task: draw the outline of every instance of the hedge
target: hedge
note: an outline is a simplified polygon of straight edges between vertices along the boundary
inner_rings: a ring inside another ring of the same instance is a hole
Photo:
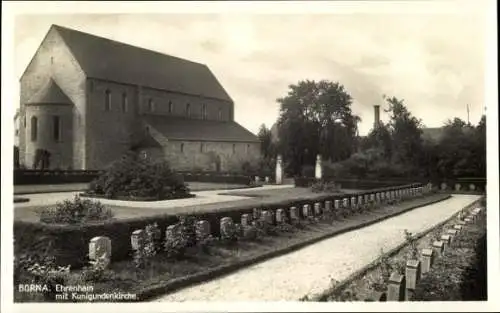
[[[88,183],[97,178],[102,171],[94,170],[32,170],[16,169],[14,172],[14,185],[28,185],[51,184],[84,183]],[[251,177],[243,175],[225,174],[215,172],[195,173],[180,171],[179,174],[188,182],[210,182],[215,183],[238,184],[249,185],[253,179]]]
[[[333,180],[333,182],[340,184],[342,189],[370,189],[378,186],[387,187],[418,182],[424,184],[430,181],[436,188],[440,188],[441,183],[446,183],[449,190],[453,190],[456,183],[462,184],[462,190],[468,190],[469,184],[473,184],[476,186],[476,190],[483,191],[486,183],[486,178],[468,178],[446,179],[439,180],[435,179],[426,180],[418,178],[412,181],[400,179],[383,179],[379,180],[350,178],[339,178],[335,179],[331,178],[324,178],[325,181],[329,181]],[[313,177],[295,177],[295,187],[309,187],[318,180]]]
[[[353,179],[323,179],[319,180],[313,177],[294,177],[295,187],[309,187],[317,181],[332,181],[337,184],[340,184],[342,189],[371,189],[377,187],[381,187],[381,188],[408,184],[416,182],[404,182],[400,181],[384,180],[375,180]]]
[[[93,170],[32,170],[16,169],[14,172],[14,185],[22,185],[55,184],[78,183],[88,183],[97,178],[101,171]]]
[[[59,265],[70,265],[74,268],[79,268],[87,263],[88,243],[95,236],[108,236],[112,241],[112,260],[117,261],[129,258],[131,253],[130,236],[134,230],[143,229],[147,224],[157,223],[163,234],[168,226],[178,222],[178,216],[164,214],[155,216],[106,221],[94,224],[76,225],[53,225],[15,220],[14,225],[15,251],[17,256],[22,253],[38,254],[42,255],[47,252],[53,255]],[[357,195],[422,186],[420,183],[409,185],[375,189],[367,191],[332,196],[324,195],[312,198],[292,199],[274,203],[263,204],[259,206],[251,205],[229,207],[219,210],[194,214],[199,219],[206,220],[210,223],[212,235],[219,236],[220,224],[221,217],[231,217],[235,223],[239,223],[242,214],[247,213],[251,214],[254,208],[264,208],[275,210],[280,208],[287,209],[292,206],[296,206],[298,213],[302,216],[301,207],[305,204],[311,204],[328,200],[332,201],[346,197]],[[284,211],[289,214],[288,210]]]
[[[217,183],[234,184],[238,184],[249,185],[252,180],[251,177],[242,175],[231,175],[227,174],[225,175],[210,173],[186,173],[178,172],[183,177],[184,181],[189,182],[206,182]]]

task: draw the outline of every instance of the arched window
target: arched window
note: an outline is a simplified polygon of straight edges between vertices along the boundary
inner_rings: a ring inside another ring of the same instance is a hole
[[[184,151],[184,143],[181,143],[180,146],[181,153],[185,152]]]
[[[222,109],[219,109],[218,112],[218,120],[222,120]]]
[[[186,116],[190,116],[191,111],[190,108],[191,110],[190,105],[190,103],[187,103],[186,108]]]
[[[201,109],[202,119],[207,119],[207,105],[205,104],[203,104]]]
[[[250,148],[250,144],[247,144],[246,149],[246,153],[249,153]]]
[[[57,142],[61,140],[62,136],[61,130],[62,132],[61,121],[60,116],[53,116],[53,140]]]
[[[105,93],[105,111],[110,111],[111,109],[111,92],[110,90],[106,90]]]
[[[36,141],[37,139],[38,120],[36,116],[33,116],[31,119],[31,141]]]
[[[204,145],[202,142],[200,145],[200,153],[203,153],[204,151]]]
[[[153,99],[149,99],[148,104],[148,111],[150,112],[154,112],[155,108],[154,106],[154,102]]]
[[[232,153],[235,154],[236,152],[236,144],[233,144],[232,147]]]
[[[168,107],[168,111],[170,114],[173,113],[173,105],[172,101],[169,101]]]
[[[127,112],[128,110],[128,102],[127,95],[128,94],[124,93],[122,95],[122,110],[123,112]]]

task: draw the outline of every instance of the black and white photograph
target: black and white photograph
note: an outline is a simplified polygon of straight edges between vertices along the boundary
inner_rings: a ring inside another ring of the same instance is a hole
[[[455,311],[500,310],[497,294],[499,270],[497,29],[495,1],[283,1],[131,2],[8,1],[2,14],[2,302],[19,313],[47,306],[47,312],[82,311],[109,312],[111,307],[125,312],[194,311],[243,311],[382,310],[426,310],[433,307]]]

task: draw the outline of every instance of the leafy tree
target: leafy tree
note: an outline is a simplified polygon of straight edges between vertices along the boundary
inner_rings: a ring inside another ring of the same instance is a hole
[[[362,150],[373,149],[378,149],[382,153],[385,158],[391,158],[392,150],[392,140],[391,133],[389,129],[388,125],[381,123],[379,126],[371,130],[371,131],[367,136],[362,145]]]
[[[276,100],[280,105],[280,115],[278,121],[278,126],[280,142],[279,148],[288,164],[287,173],[298,174],[303,165],[313,165],[318,153],[322,155],[324,159],[338,161],[348,158],[354,151],[354,142],[357,131],[357,124],[360,120],[358,116],[353,115],[351,109],[352,98],[338,82],[332,82],[325,80],[317,81],[300,81],[295,85],[290,85],[287,96]]]
[[[275,157],[275,149],[274,145],[272,141],[272,135],[271,130],[266,127],[263,123],[260,127],[258,134],[258,137],[261,142],[261,151],[262,155],[265,159],[269,159],[270,158]]]
[[[484,177],[486,174],[486,152],[485,119],[482,118],[477,127],[468,124],[459,118],[455,118],[446,122],[443,131],[443,135],[438,144],[438,153],[439,159],[436,169],[436,171],[440,177]]]
[[[386,112],[390,113],[390,118],[389,127],[392,137],[392,161],[396,163],[407,164],[417,169],[422,147],[422,141],[421,136],[422,132],[421,127],[421,120],[415,118],[404,104],[404,100],[397,99],[396,97],[391,97],[383,96],[389,106]]]

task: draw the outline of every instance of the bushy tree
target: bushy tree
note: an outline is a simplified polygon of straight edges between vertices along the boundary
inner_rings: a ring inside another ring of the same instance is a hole
[[[322,80],[318,82],[309,80],[305,80],[289,86],[288,94],[284,97],[277,100],[280,105],[280,115],[278,121],[278,129],[280,141],[279,149],[287,163],[286,171],[291,174],[299,174],[303,165],[313,165],[318,153],[322,155],[325,160],[340,160],[348,158],[354,150],[354,142],[357,130],[357,124],[360,120],[358,116],[353,115],[351,110],[352,98],[339,83]]]
[[[486,145],[485,120],[484,115],[479,124],[475,127],[458,118],[447,121],[444,127],[443,134],[437,146],[438,162],[435,169],[438,175],[442,177],[485,177],[486,173]]]
[[[392,140],[392,159],[394,163],[406,164],[414,168],[418,168],[418,163],[422,147],[422,139],[421,120],[415,118],[404,104],[404,100],[397,99],[396,97],[391,97],[384,96],[389,108],[385,111],[390,113],[390,117],[389,128],[391,132]]]
[[[378,127],[372,129],[363,142],[361,146],[362,150],[375,149],[379,150],[383,154],[385,158],[390,159],[392,155],[392,145],[393,147],[391,131],[389,129],[388,125],[381,123]]]
[[[275,146],[272,140],[272,135],[271,130],[267,128],[265,124],[262,124],[259,129],[258,136],[259,139],[261,143],[261,155],[266,159],[270,159],[275,157],[276,155],[276,151]]]
[[[104,195],[109,198],[124,197],[144,197],[158,199],[163,199],[182,198],[188,196],[189,190],[183,180],[183,178],[172,170],[167,162],[154,162],[147,158],[143,158],[134,152],[130,152],[121,159],[115,162],[100,176],[90,184],[90,190],[92,193]]]

